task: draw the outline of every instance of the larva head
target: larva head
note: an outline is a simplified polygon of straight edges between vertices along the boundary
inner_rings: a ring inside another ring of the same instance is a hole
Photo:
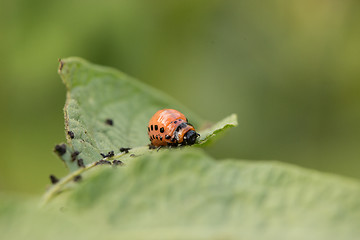
[[[193,145],[195,143],[196,139],[196,138],[200,135],[193,130],[191,130],[187,132],[184,136],[183,140],[186,144],[187,145]]]

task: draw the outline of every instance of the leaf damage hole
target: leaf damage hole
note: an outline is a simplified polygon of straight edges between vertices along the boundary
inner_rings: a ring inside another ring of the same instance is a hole
[[[131,148],[126,148],[122,147],[121,149],[120,147],[120,152],[129,153],[129,150],[131,150]]]
[[[78,182],[82,180],[82,176],[80,175],[76,175],[73,180],[74,182]]]
[[[111,162],[106,160],[99,160],[98,163],[97,161],[95,165],[101,165],[106,164],[111,165]]]
[[[115,166],[121,165],[120,166],[124,165],[125,164],[121,161],[119,160],[115,160],[111,163]]]
[[[77,159],[77,163],[79,167],[81,167],[85,168],[85,166],[83,160],[84,159],[79,158],[81,159]]]
[[[73,139],[75,138],[73,137],[75,137],[73,132],[71,131],[69,131],[67,132],[70,138]]]
[[[66,152],[66,145],[64,144],[60,144],[62,145],[56,145],[54,149],[54,153],[55,152],[60,156],[64,155]]]
[[[51,174],[49,177],[52,184],[56,184],[59,180],[57,177]]]
[[[105,122],[107,125],[112,126],[113,126],[114,123],[112,119],[106,119]]]
[[[75,151],[71,154],[71,158],[72,162],[76,160],[77,156],[81,153],[79,151]]]
[[[114,151],[110,151],[106,154],[100,153],[100,155],[104,158],[109,158],[114,156]]]

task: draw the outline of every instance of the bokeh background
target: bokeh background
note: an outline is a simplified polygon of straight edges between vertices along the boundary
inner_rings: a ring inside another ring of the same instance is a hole
[[[65,140],[62,108],[65,100],[65,89],[57,73],[57,59],[72,56],[79,56],[99,64],[113,66],[143,81],[172,95],[206,119],[216,121],[234,112],[238,114],[240,124],[207,150],[210,154],[219,159],[232,158],[259,160],[277,160],[360,179],[360,2],[356,0],[253,1],[231,0],[188,0],[176,1],[158,0],[104,1],[82,0],[74,1],[16,0],[12,1],[0,0],[0,151],[0,191],[27,194],[38,194],[44,191],[50,173],[62,176],[67,172],[62,163],[52,152],[53,146]]]

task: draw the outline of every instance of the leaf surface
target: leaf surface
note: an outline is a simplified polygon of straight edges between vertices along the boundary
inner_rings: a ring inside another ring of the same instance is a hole
[[[239,160],[228,160],[216,161],[199,149],[189,148],[170,151],[154,152],[135,159],[124,167],[116,168],[106,165],[90,169],[82,174],[83,180],[75,184],[80,186],[63,192],[38,213],[33,207],[18,208],[10,201],[0,208],[1,222],[0,230],[4,239],[12,239],[20,233],[19,229],[30,229],[41,236],[61,231],[61,237],[77,238],[83,235],[90,239],[102,238],[111,239],[274,239],[355,239],[360,233],[358,225],[360,221],[360,184],[356,181],[329,174],[325,174],[277,162],[255,162]]]
[[[161,109],[168,108],[177,109],[186,115],[197,129],[202,129],[206,122],[169,96],[128,76],[121,72],[112,68],[95,65],[79,58],[75,57],[61,60],[60,64],[59,73],[67,89],[67,98],[64,110],[65,120],[65,128],[67,135],[67,152],[61,157],[72,172],[79,168],[78,163],[70,156],[74,151],[79,151],[78,159],[82,159],[85,165],[93,163],[101,159],[101,153],[106,154],[111,151],[118,155],[121,147],[131,148],[145,146],[150,143],[147,132],[148,121],[155,112]],[[203,134],[199,141],[201,145],[224,128],[230,126],[235,126],[236,116],[232,115],[232,123],[228,125],[215,125],[210,129],[203,129]],[[149,152],[146,148],[142,148],[142,154]]]

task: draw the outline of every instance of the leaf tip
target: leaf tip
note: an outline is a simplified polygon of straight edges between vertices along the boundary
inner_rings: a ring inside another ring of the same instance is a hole
[[[229,128],[236,127],[238,124],[237,118],[237,114],[234,113],[220,121],[207,129],[204,130],[200,132],[200,139],[198,140],[198,144],[201,145],[207,142],[212,138],[213,138],[219,133]]]
[[[235,113],[231,114],[228,118],[229,122],[228,124],[233,126],[234,127],[238,126],[238,120],[237,115],[238,114]]]

